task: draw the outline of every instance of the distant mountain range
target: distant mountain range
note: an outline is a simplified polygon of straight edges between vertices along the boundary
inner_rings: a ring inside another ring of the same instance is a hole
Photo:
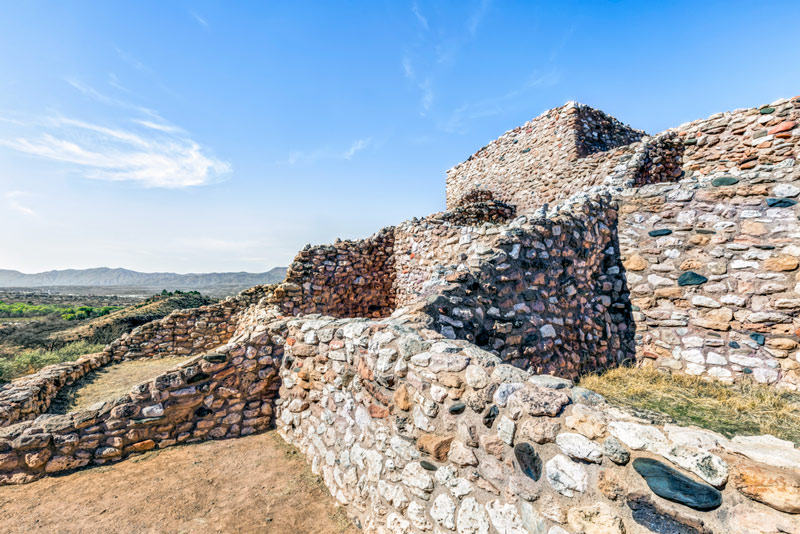
[[[169,290],[180,289],[201,290],[218,287],[234,287],[248,288],[256,285],[277,283],[284,279],[287,268],[277,267],[262,273],[233,272],[221,273],[191,273],[187,274],[165,273],[145,273],[119,268],[103,268],[55,270],[27,275],[18,271],[0,269],[0,287],[17,287],[21,288],[71,286],[115,286],[160,288]]]

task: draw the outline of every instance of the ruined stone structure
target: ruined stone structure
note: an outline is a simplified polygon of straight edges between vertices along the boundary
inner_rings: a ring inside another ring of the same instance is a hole
[[[629,362],[730,381],[751,379],[789,389],[800,389],[800,270],[799,171],[795,164],[800,148],[800,97],[757,108],[721,114],[649,137],[590,107],[569,103],[507,133],[447,173],[447,211],[385,228],[368,239],[304,248],[292,264],[283,283],[251,289],[217,304],[171,314],[113,342],[101,353],[49,368],[0,388],[0,484],[24,483],[49,474],[116,461],[140,451],[202,440],[238,437],[276,426],[287,442],[297,445],[353,520],[369,533],[550,534],[648,533],[800,533],[800,449],[770,436],[725,437],[705,430],[668,425],[612,407],[600,395],[573,385],[583,373]],[[121,398],[65,415],[44,414],[57,390],[104,364],[176,354],[187,355],[184,365],[135,387]]]

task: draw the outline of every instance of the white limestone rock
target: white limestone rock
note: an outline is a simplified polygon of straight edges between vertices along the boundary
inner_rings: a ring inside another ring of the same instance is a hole
[[[576,433],[561,433],[556,438],[556,443],[563,453],[571,458],[577,460],[582,460],[595,463],[601,463],[603,455],[601,447],[584,436]]]
[[[555,490],[567,497],[573,497],[576,492],[585,492],[588,482],[588,475],[584,467],[561,454],[554,457],[545,464],[545,469],[547,480]]]

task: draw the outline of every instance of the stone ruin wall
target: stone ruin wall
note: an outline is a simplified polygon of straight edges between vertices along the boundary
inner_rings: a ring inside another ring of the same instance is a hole
[[[439,290],[439,295],[426,308],[439,332],[451,339],[464,339],[499,356],[499,360],[536,373],[575,378],[581,374],[619,365],[634,356],[634,328],[616,240],[616,212],[608,203],[608,197],[572,206],[569,212],[552,218],[521,218],[513,224],[494,229],[500,233],[495,245],[483,254],[476,268],[457,272],[450,276],[451,284]]]
[[[306,249],[298,258],[325,269],[294,269],[287,283],[244,291],[233,304],[189,313],[180,321],[160,322],[107,349],[101,359],[156,356],[175,348],[200,354],[171,372],[140,385],[116,401],[62,416],[45,415],[0,429],[0,483],[23,483],[51,473],[116,461],[132,453],[179,443],[244,435],[269,428],[275,415],[280,433],[306,454],[331,492],[368,533],[530,534],[683,533],[797,533],[800,452],[790,443],[767,437],[726,438],[710,432],[659,424],[617,410],[595,394],[552,376],[541,376],[502,362],[526,363],[514,350],[514,323],[493,321],[493,354],[457,337],[477,337],[475,327],[457,329],[478,315],[531,322],[545,344],[535,356],[573,371],[585,355],[552,352],[575,341],[594,342],[609,362],[625,353],[624,345],[613,346],[609,326],[627,324],[613,316],[627,305],[619,257],[625,260],[640,353],[675,341],[667,335],[654,339],[653,332],[674,332],[682,345],[701,337],[705,350],[721,331],[704,322],[705,335],[685,335],[680,324],[645,322],[664,319],[650,309],[721,309],[687,299],[729,279],[680,286],[683,297],[653,292],[651,308],[642,308],[636,282],[675,278],[673,249],[688,257],[717,246],[734,271],[732,254],[750,254],[740,247],[746,223],[761,223],[767,232],[750,249],[779,258],[748,256],[773,276],[730,276],[735,282],[789,281],[797,221],[794,189],[799,179],[784,143],[796,148],[795,101],[778,103],[771,112],[736,112],[729,119],[731,136],[739,136],[738,116],[745,115],[775,137],[757,142],[757,160],[747,153],[753,142],[720,135],[720,141],[694,139],[723,116],[608,152],[591,154],[574,164],[589,187],[549,210],[548,218],[519,216],[506,204],[474,191],[448,212],[381,231],[377,240]],[[337,316],[362,312],[365,304],[348,284],[373,267],[390,279],[366,300],[381,320],[351,319],[306,315],[315,311]],[[757,289],[742,309],[750,324],[764,301]],[[703,244],[686,228],[688,221],[717,231]],[[765,336],[764,351],[797,339],[796,335]],[[731,165],[716,155],[728,144],[743,155]],[[690,362],[683,345],[658,359]],[[541,285],[541,260],[557,257],[573,261],[549,266]],[[631,243],[648,243],[636,270]],[[702,173],[702,158],[727,168]],[[739,213],[735,231],[725,224],[731,209]],[[761,323],[774,334],[782,316]],[[692,329],[709,317],[700,314],[689,319]],[[198,314],[208,314],[222,321],[196,321]],[[630,330],[617,329],[617,339],[629,340]],[[672,234],[648,235],[667,224]],[[779,198],[778,205],[762,208],[766,198]],[[682,157],[682,181],[674,165]],[[783,290],[763,295],[789,295]]]
[[[218,303],[185,310],[175,310],[165,317],[140,326],[106,346],[101,353],[86,355],[73,362],[64,362],[48,366],[36,373],[15,380],[0,387],[0,428],[21,421],[31,420],[48,410],[52,401],[61,389],[72,385],[89,373],[107,365],[130,359],[153,358],[180,355],[190,356],[209,351],[228,341],[235,330],[240,313],[252,302],[253,289]]]
[[[278,330],[268,331],[265,325],[275,318],[263,309],[252,307],[242,319],[238,330],[230,341],[213,352],[194,357],[173,370],[133,387],[129,394],[117,399],[64,415],[40,415],[35,419],[0,428],[0,485],[26,483],[45,476],[118,461],[132,454],[179,444],[249,435],[272,427],[274,402],[279,384],[276,379],[283,352],[283,339]]]
[[[301,251],[289,267],[285,281],[275,287],[273,296],[268,299],[288,315],[320,313],[340,317],[383,317],[389,315],[395,306],[395,295],[392,289],[394,282],[394,227],[389,227],[381,230],[369,238],[355,241],[338,241],[332,245],[308,246]]]
[[[790,443],[767,437],[729,439],[711,432],[671,425],[657,425],[606,404],[602,397],[560,378],[532,375],[467,342],[447,339],[437,332],[423,327],[414,316],[397,315],[381,321],[312,317],[289,321],[276,424],[281,435],[304,453],[333,496],[365,532],[381,534],[447,533],[470,534],[614,534],[655,532],[665,534],[798,533],[800,473],[786,468],[800,463],[800,452]]]
[[[626,126],[604,113],[576,103],[569,103],[564,106],[548,111],[524,125],[506,133],[480,150],[466,161],[447,171],[446,190],[447,209],[454,209],[464,196],[477,189],[491,191],[497,199],[515,206],[520,213],[532,212],[546,204],[554,204],[567,199],[576,192],[596,184],[587,182],[585,171],[574,173],[573,166],[587,167],[582,160],[597,161],[593,155],[639,141],[645,133]]]
[[[790,389],[800,389],[800,272],[797,265],[800,260],[800,168],[795,164],[800,153],[800,98],[763,107],[721,114],[674,129],[684,145],[682,165],[685,176],[679,183],[654,185],[624,191],[620,196],[619,236],[639,339],[638,358],[654,359],[659,366],[728,381],[750,376],[761,383],[774,383]]]

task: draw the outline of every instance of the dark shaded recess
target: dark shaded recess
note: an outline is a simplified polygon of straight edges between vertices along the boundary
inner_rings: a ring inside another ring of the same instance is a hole
[[[204,406],[200,406],[194,413],[196,417],[201,418],[205,417],[212,414],[214,412],[208,408]]]
[[[484,330],[479,332],[475,337],[475,341],[478,346],[483,347],[488,345],[490,341],[490,334]]]
[[[205,373],[201,372],[194,375],[187,379],[187,384],[193,384],[204,381],[210,378],[210,375],[209,375]]]
[[[213,353],[215,354],[208,354],[203,356],[204,360],[210,363],[218,364],[219,363],[223,363],[227,361],[227,355],[223,354]]]

